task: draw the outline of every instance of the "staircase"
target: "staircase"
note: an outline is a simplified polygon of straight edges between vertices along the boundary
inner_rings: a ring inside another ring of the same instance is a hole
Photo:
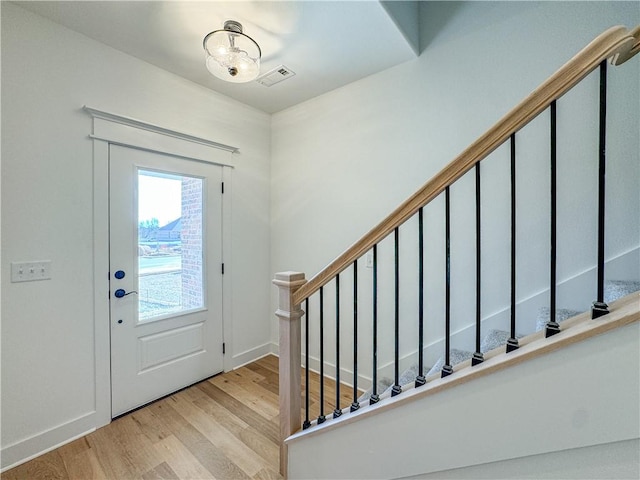
[[[638,296],[611,303],[611,313],[596,323],[586,313],[565,321],[562,333],[548,338],[541,332],[520,339],[520,348],[507,355],[502,348],[486,354],[484,363],[472,368],[468,360],[456,366],[452,375],[442,378],[438,375],[427,377],[426,386],[408,389],[396,397],[382,399],[376,404],[293,435],[287,439],[289,478],[347,478],[351,479],[420,478],[635,478],[631,476],[598,475],[598,465],[623,462],[635,458],[637,472],[638,432],[638,363],[640,359]],[[580,473],[572,474],[576,461],[588,467]],[[510,468],[499,474],[504,464]]]
[[[625,270],[634,274],[635,280],[615,280],[615,259],[605,259],[605,239],[615,233],[606,229],[606,154],[607,62],[619,67],[640,50],[640,25],[629,32],[625,27],[613,27],[599,36],[379,224],[309,281],[299,272],[279,272],[273,282],[279,287],[280,351],[280,382],[281,474],[295,478],[400,478],[570,449],[637,440],[640,436],[638,412],[638,338],[640,274],[637,264]],[[573,298],[571,305],[557,305],[568,282],[557,279],[557,230],[562,228],[556,217],[556,107],[562,96],[594,71],[600,76],[597,227],[592,236],[598,247],[592,270],[573,282],[595,292],[591,309]],[[518,155],[515,135],[542,112],[549,112],[550,139],[549,160],[550,189],[549,287],[541,295],[548,301],[529,322],[524,299],[518,297],[516,168]],[[481,163],[503,144],[510,151],[510,277],[503,287],[511,294],[500,323],[483,315],[482,214]],[[475,306],[475,318],[467,330],[452,331],[452,259],[461,252],[451,248],[451,186],[468,173],[475,178],[475,237],[467,239],[475,261],[468,266],[469,276],[475,276],[476,292],[468,301]],[[425,267],[424,217],[433,211],[436,199],[444,206],[444,235],[443,328],[436,333],[426,314],[425,297],[434,281]],[[415,305],[401,305],[400,278],[400,231],[414,233],[416,246],[401,256],[411,255],[417,272]],[[320,385],[319,412],[309,412],[310,338],[317,332]],[[346,373],[341,363],[349,362],[348,381],[355,389],[351,405],[341,405],[340,386]],[[324,397],[324,377],[336,378],[335,401]],[[362,284],[363,256],[372,267],[370,290]],[[534,415],[536,420],[527,424],[527,434],[518,431],[522,419]],[[393,352],[393,360],[384,366],[380,361],[388,346]],[[301,396],[301,357],[305,366],[306,390]],[[463,437],[475,447],[462,451],[455,447]],[[588,379],[601,374],[608,378],[602,387]],[[411,346],[399,333],[408,329],[414,332]],[[483,432],[491,430],[492,445],[483,444]],[[570,424],[562,412],[574,411]],[[364,368],[371,373],[370,379],[360,375]],[[358,394],[365,380],[369,390]],[[590,412],[599,412],[591,422]]]
[[[605,283],[605,303],[610,304],[619,299],[640,291],[640,281],[623,281],[609,281]],[[480,352],[484,354],[506,345],[510,336],[509,332],[504,330],[492,329],[484,337],[481,343]],[[399,378],[399,384],[405,389],[415,380],[419,367],[418,363],[415,363],[402,372]],[[469,350],[451,349],[450,354],[450,364],[454,366],[473,358],[474,352]],[[539,312],[536,324],[536,332],[544,331],[549,322],[550,312],[549,307],[542,307]],[[561,323],[582,313],[573,309],[556,309],[556,322]],[[383,391],[381,398],[390,396],[393,383],[392,379],[386,377],[379,380],[378,385],[378,390]],[[442,355],[428,371],[427,377],[441,373],[442,368],[445,364],[445,359]],[[361,404],[371,397],[372,388],[357,398]],[[518,340],[525,335],[516,334]]]

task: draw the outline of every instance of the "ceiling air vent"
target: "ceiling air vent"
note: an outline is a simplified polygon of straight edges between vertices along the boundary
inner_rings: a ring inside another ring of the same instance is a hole
[[[283,65],[281,65],[273,69],[258,77],[255,81],[267,87],[274,85],[294,76],[295,76],[295,72]]]

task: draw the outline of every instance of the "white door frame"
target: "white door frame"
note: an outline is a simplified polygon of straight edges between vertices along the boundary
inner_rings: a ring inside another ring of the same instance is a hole
[[[222,260],[225,264],[225,274],[222,279],[223,319],[223,335],[227,353],[223,358],[224,372],[232,369],[231,354],[232,350],[231,267],[231,209],[233,164],[238,148],[222,144],[203,138],[179,132],[138,120],[84,106],[84,110],[93,118],[92,132],[89,136],[93,141],[93,194],[94,308],[95,374],[95,429],[108,424],[111,420],[111,400],[109,286],[109,144],[118,145],[160,153],[223,166],[224,194],[222,200]]]

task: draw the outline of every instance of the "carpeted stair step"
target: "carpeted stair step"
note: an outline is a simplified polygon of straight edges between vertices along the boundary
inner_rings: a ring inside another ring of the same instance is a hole
[[[481,353],[485,353],[499,347],[506,345],[507,341],[510,337],[510,332],[505,331],[501,330],[493,329],[486,334],[481,343]],[[523,335],[516,334],[516,338],[518,339],[523,337]]]
[[[481,352],[485,353],[499,347],[506,345],[507,341],[510,336],[509,332],[501,330],[493,329],[486,334],[481,343]],[[399,383],[403,388],[408,385],[413,384],[418,374],[418,364],[416,363],[405,369],[399,377]],[[452,349],[450,353],[450,359],[453,366],[472,357],[473,353],[464,350]],[[394,381],[385,377],[378,382],[378,391],[381,392],[381,386],[387,384],[386,388],[381,395],[390,394]],[[441,357],[431,369],[429,369],[425,376],[440,372],[444,364],[444,357]],[[371,394],[371,389],[362,395],[359,399],[360,402],[367,401]],[[517,335],[520,339],[523,335]]]
[[[544,330],[546,325],[549,321],[550,317],[550,309],[547,307],[542,307],[539,311],[536,322],[536,331]],[[556,309],[556,322],[560,323],[567,319],[577,315],[584,312],[567,309]]]
[[[604,302],[609,303],[635,292],[640,291],[640,281],[625,281],[613,280],[605,282]],[[485,336],[481,343],[481,352],[484,353],[505,345],[511,334],[507,331],[492,329]],[[404,386],[413,383],[418,373],[418,363],[412,365],[399,376],[399,385]],[[452,366],[472,358],[473,352],[453,348],[450,352],[450,360]],[[536,331],[543,330],[549,320],[550,312],[548,307],[544,307],[539,310],[536,325]],[[394,381],[386,376],[378,380],[377,391],[383,394],[390,393]],[[559,323],[583,312],[567,309],[556,309],[556,321]],[[440,372],[444,364],[444,357],[440,357],[433,367],[426,373],[425,377]],[[359,403],[368,402],[373,390],[369,389],[358,398]],[[517,339],[523,336],[517,334]]]
[[[389,387],[393,385],[393,380],[387,377],[383,377],[377,380],[377,391],[379,395]],[[365,392],[358,398],[358,402],[361,403],[368,402],[372,394],[372,389],[370,388]]]
[[[604,301],[608,304],[613,302],[632,293],[640,291],[640,281],[633,281],[611,280],[605,282],[604,295]],[[539,311],[536,323],[536,331],[540,331],[544,329],[550,317],[550,311],[548,307],[542,307]],[[567,319],[584,312],[567,309],[556,309],[556,321],[560,323]]]
[[[452,348],[450,351],[450,361],[452,367],[466,360],[468,360],[473,356],[473,352]],[[426,376],[428,376],[440,372],[445,363],[444,357],[440,357],[433,367],[429,371]]]
[[[399,385],[403,387],[409,384],[414,384],[416,378],[418,374],[418,363],[412,365],[401,373],[399,377]],[[393,386],[393,380],[392,383],[384,392],[384,394],[389,393],[389,395]]]
[[[633,293],[640,291],[640,281],[630,281],[613,280],[605,282],[604,299],[605,303],[609,303]]]

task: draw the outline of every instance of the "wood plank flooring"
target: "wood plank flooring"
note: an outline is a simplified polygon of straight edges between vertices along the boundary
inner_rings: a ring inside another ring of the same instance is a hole
[[[244,367],[206,380],[117,419],[110,424],[86,436],[5,472],[0,476],[4,480],[68,479],[73,480],[106,479],[122,480],[135,479],[151,480],[162,479],[242,479],[271,480],[283,478],[278,474],[279,464],[278,357],[268,356]],[[309,393],[311,421],[319,415],[319,376],[310,371]],[[325,400],[324,414],[330,417],[335,407],[336,383],[325,378],[324,387]],[[348,407],[352,400],[352,389],[342,384],[340,394],[342,408]],[[304,409],[304,372],[302,405]]]

